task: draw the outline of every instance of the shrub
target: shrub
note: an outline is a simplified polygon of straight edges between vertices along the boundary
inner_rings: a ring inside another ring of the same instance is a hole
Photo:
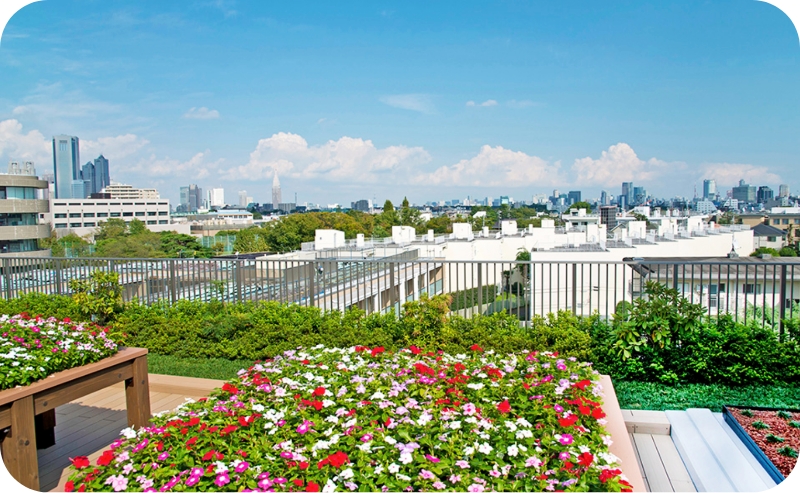
[[[119,283],[119,275],[114,272],[106,272],[99,270],[94,270],[89,279],[72,279],[69,283],[70,288],[74,291],[73,300],[83,315],[103,325],[113,319],[115,315],[123,310],[122,289]]]

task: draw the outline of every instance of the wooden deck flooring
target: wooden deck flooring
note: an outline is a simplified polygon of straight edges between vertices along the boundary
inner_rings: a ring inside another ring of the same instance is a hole
[[[69,457],[85,455],[93,461],[119,436],[119,431],[127,427],[124,390],[121,384],[101,390],[57,408],[56,445],[39,452],[41,491],[61,491],[68,478]],[[670,436],[668,424],[660,413],[622,410],[647,491],[677,491],[692,492],[696,491]],[[222,381],[158,375],[151,375],[151,411],[155,413],[173,409],[189,398],[198,398],[206,395],[214,388],[222,385]]]
[[[68,479],[69,458],[84,455],[89,457],[92,462],[118,437],[121,430],[127,427],[126,405],[124,387],[120,384],[99,391],[60,407],[56,411],[56,445],[38,452],[40,468],[40,487],[42,491],[63,491],[63,487]],[[208,394],[213,388],[223,385],[221,381],[156,375],[150,375],[150,397],[152,414],[173,409],[184,402],[188,398],[198,398]]]

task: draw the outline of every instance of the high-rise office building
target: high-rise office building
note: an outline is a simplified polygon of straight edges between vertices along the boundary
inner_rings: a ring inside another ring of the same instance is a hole
[[[207,200],[209,208],[214,207],[225,207],[224,188],[210,188],[207,193]]]
[[[246,190],[238,191],[238,203],[239,207],[244,208],[248,207],[254,200],[252,196],[248,196]]]
[[[779,197],[789,197],[790,195],[790,188],[788,184],[781,184],[779,187]]]
[[[275,169],[272,187],[272,205],[273,209],[278,209],[278,205],[282,203],[281,188],[277,172]]]
[[[372,208],[372,204],[371,200],[367,199],[362,199],[351,203],[351,209],[358,211],[369,212]]]
[[[739,180],[739,186],[732,188],[732,198],[737,200],[741,203],[755,203],[757,199],[757,190],[755,186],[748,185],[744,180]]]
[[[94,160],[94,192],[99,192],[110,185],[109,162],[102,154]]]
[[[703,198],[705,199],[714,200],[717,195],[717,190],[716,183],[714,179],[707,179],[703,181]]]
[[[53,150],[55,186],[55,198],[73,198],[73,191],[77,190],[75,182],[81,182],[78,193],[78,199],[82,196],[83,190],[83,186],[81,178],[81,173],[79,151],[79,139],[75,136],[61,135],[53,136]]]
[[[601,224],[606,225],[606,231],[609,232],[616,227],[617,223],[617,206],[600,206],[600,218]]]
[[[181,212],[195,212],[203,207],[203,198],[202,189],[195,184],[190,184],[189,186],[181,187],[180,192],[180,200],[181,202],[179,207]]]
[[[620,205],[624,206],[626,208],[631,207],[634,203],[634,189],[633,182],[622,182],[621,194],[619,200]],[[621,198],[624,197],[624,200]]]
[[[84,182],[84,188],[85,194],[83,198],[87,197],[93,193],[97,193],[101,190],[96,189],[95,174],[95,168],[93,162],[88,162],[82,166],[81,177]]]
[[[609,199],[608,194],[606,190],[602,190],[601,193],[600,200],[600,204],[604,206],[605,206],[609,205]]]
[[[633,193],[634,197],[632,203],[636,205],[641,205],[646,202],[647,196],[647,190],[643,187],[633,187]]]
[[[757,202],[762,204],[774,198],[774,191],[770,187],[766,186],[760,186],[757,191]]]
[[[581,201],[581,191],[569,191],[568,194],[568,201],[569,205],[576,203]]]

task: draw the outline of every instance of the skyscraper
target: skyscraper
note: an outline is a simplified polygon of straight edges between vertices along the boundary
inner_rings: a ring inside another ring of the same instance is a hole
[[[100,192],[106,187],[110,185],[109,162],[102,154],[94,160],[94,192]]]
[[[280,203],[282,203],[281,190],[279,179],[277,174],[277,170],[275,170],[272,188],[272,209],[278,209]]]
[[[633,193],[634,197],[632,203],[636,205],[642,205],[646,201],[647,195],[646,189],[643,187],[633,187]]]
[[[79,140],[77,136],[58,135],[53,137],[53,151],[55,186],[55,198],[73,198],[73,190],[77,190],[74,182],[81,182],[81,191],[83,190],[83,186],[81,178],[81,173],[79,151]],[[81,198],[82,193],[76,198]]]
[[[703,198],[712,200],[716,198],[717,192],[716,183],[714,179],[707,179],[703,181]]]
[[[242,190],[238,192],[238,205],[243,208],[247,207],[249,204],[248,198],[246,190]]]
[[[568,194],[568,199],[569,205],[576,203],[581,201],[581,191],[569,191]]]
[[[195,184],[190,184],[189,186],[181,187],[180,190],[180,208],[181,212],[195,212],[202,208],[203,200],[202,189]]]
[[[766,186],[760,186],[757,191],[757,202],[762,204],[774,198],[774,192],[770,187]]]
[[[213,188],[208,190],[207,195],[208,207],[225,207],[224,188]]]
[[[621,194],[618,200],[620,205],[624,208],[631,207],[634,202],[634,189],[633,182],[623,182],[622,185]]]
[[[781,184],[779,187],[779,197],[789,197],[790,195],[790,189],[788,184]]]
[[[601,193],[600,200],[600,204],[604,206],[609,205],[609,201],[608,194],[606,190],[602,190]]]
[[[96,188],[95,173],[95,167],[92,162],[88,162],[82,166],[81,176],[84,183],[84,197],[86,197],[93,193],[99,192],[100,190]]]

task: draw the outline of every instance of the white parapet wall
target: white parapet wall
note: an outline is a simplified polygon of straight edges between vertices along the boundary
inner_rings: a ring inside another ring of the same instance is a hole
[[[315,240],[314,249],[317,251],[333,248],[345,247],[345,235],[343,231],[328,229],[319,229],[315,231]]]
[[[414,228],[410,226],[392,226],[392,239],[394,244],[402,245],[410,243],[414,241],[416,237],[416,233]]]

